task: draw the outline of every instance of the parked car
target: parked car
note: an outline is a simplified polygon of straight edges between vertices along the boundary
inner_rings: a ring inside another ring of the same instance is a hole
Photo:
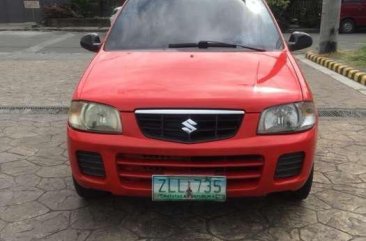
[[[123,7],[103,43],[97,34],[88,34],[81,39],[81,46],[97,53],[75,90],[70,108],[67,132],[69,156],[76,190],[80,196],[87,198],[110,193],[117,195],[149,197],[156,201],[191,200],[225,201],[227,197],[264,196],[270,193],[288,191],[294,199],[305,199],[311,190],[313,175],[313,164],[317,135],[317,114],[311,92],[291,52],[308,47],[313,43],[311,37],[307,33],[294,32],[286,44],[265,1],[259,0],[129,0]]]
[[[366,0],[342,0],[341,18],[340,27],[340,32],[343,33],[350,33],[354,32],[357,28],[357,27],[366,26]]]
[[[112,25],[117,16],[117,15],[122,8],[123,7],[117,7],[113,10],[112,15],[110,18],[110,21],[111,25]]]

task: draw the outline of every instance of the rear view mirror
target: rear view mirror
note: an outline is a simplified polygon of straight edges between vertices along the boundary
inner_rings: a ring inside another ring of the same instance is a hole
[[[307,48],[311,46],[313,42],[312,38],[309,34],[302,32],[293,32],[290,37],[289,39],[288,46],[290,50],[290,51],[294,51],[303,49]]]
[[[83,48],[93,52],[98,52],[101,46],[101,41],[99,35],[96,33],[89,33],[81,38],[80,44]]]

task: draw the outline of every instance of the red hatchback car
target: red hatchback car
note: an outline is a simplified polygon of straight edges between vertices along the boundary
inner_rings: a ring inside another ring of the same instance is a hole
[[[83,47],[97,53],[75,90],[70,110],[67,133],[69,154],[76,191],[85,198],[111,193],[116,195],[149,197],[156,201],[202,200],[213,201],[224,201],[228,197],[264,196],[270,193],[288,191],[293,198],[302,199],[307,197],[311,188],[313,176],[313,162],[317,136],[317,116],[310,90],[295,60],[290,51],[309,47],[312,43],[311,37],[304,33],[296,32],[291,35],[289,42],[285,42],[265,1],[248,0],[129,0],[124,5],[103,43],[97,34],[88,34],[80,40]]]
[[[366,0],[342,0],[341,19],[340,28],[340,32],[345,33],[351,33],[355,31],[357,27],[364,26],[366,26]]]

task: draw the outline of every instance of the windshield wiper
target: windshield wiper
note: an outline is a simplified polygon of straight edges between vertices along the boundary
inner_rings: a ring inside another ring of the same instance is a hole
[[[254,47],[243,45],[238,44],[221,42],[217,41],[201,41],[197,43],[181,43],[169,44],[168,47],[171,48],[196,48],[205,49],[213,47],[214,48],[243,48],[261,52],[265,52],[267,50],[263,49]]]

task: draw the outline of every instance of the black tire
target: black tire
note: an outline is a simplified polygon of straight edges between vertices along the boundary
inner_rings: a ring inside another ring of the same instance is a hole
[[[304,185],[303,187],[296,191],[294,191],[290,193],[290,197],[294,200],[299,201],[306,199],[309,195],[310,194],[313,181],[314,167],[311,171],[311,172],[308,179]]]
[[[343,33],[351,33],[355,32],[356,28],[355,22],[351,19],[345,19],[341,21],[340,26],[340,32]]]
[[[77,183],[77,182],[73,177],[73,181],[74,185],[76,191],[79,196],[85,199],[91,199],[103,197],[107,196],[109,194],[108,192],[92,189],[87,188],[83,187]]]

